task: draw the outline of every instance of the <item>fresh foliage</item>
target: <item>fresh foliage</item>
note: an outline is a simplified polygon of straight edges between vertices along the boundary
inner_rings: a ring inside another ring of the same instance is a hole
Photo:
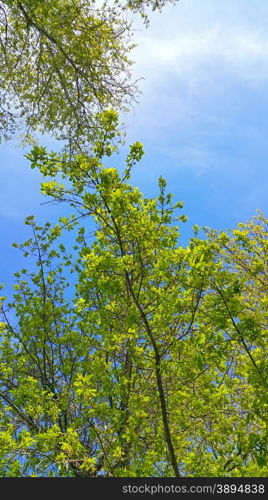
[[[90,143],[92,136],[100,125],[97,118],[100,111],[112,107],[118,110],[125,110],[137,98],[138,92],[137,87],[131,76],[129,53],[133,47],[131,21],[131,14],[138,11],[148,24],[147,8],[160,9],[167,1],[144,0],[131,2],[84,0],[1,0],[0,5],[0,137],[7,139],[20,129],[24,143],[31,142],[35,131],[52,133],[56,137],[65,141],[72,150],[76,150]]]
[[[132,168],[143,156],[142,144],[136,142],[130,149],[122,175],[110,164],[116,116],[113,111],[102,115],[103,125],[94,145],[92,156],[79,155],[70,162],[66,155],[48,154],[44,148],[35,147],[29,157],[33,167],[38,167],[46,178],[41,189],[53,199],[71,204],[76,211],[70,219],[62,218],[56,226],[38,227],[33,218],[27,218],[34,236],[19,248],[36,259],[37,271],[18,273],[13,302],[2,304],[1,405],[1,475],[107,476],[267,476],[266,454],[267,446],[267,295],[267,220],[261,215],[229,234],[209,231],[206,238],[199,237],[197,232],[186,247],[180,245],[179,227],[187,218],[176,214],[183,204],[173,202],[163,178],[159,179],[159,195],[150,200],[128,182]],[[78,230],[72,257],[59,240],[64,229]],[[67,292],[66,277],[68,268],[75,283],[74,293]],[[88,223],[93,217],[96,229],[94,239],[90,241],[87,230]]]
[[[187,217],[178,213],[184,207],[166,191],[166,181],[160,176],[158,196],[147,198],[130,181],[132,168],[143,158],[143,145],[137,141],[130,147],[123,170],[118,155],[118,113],[135,95],[136,90],[130,79],[128,54],[131,47],[129,13],[138,12],[148,24],[147,8],[161,9],[167,0],[133,0],[98,3],[93,0],[8,0],[0,2],[1,83],[0,106],[0,124],[2,135],[7,138],[22,123],[26,142],[33,131],[49,132],[66,141],[70,147],[62,153],[51,153],[36,145],[28,156],[31,166],[43,173],[42,194],[69,208],[54,227],[49,222],[41,228],[32,216],[25,219],[32,236],[22,244],[16,244],[30,264],[17,273],[13,299],[1,297],[0,404],[0,476],[239,476],[267,476],[267,376],[268,268],[267,219],[261,214],[230,232],[217,232],[207,228],[200,236],[197,225],[188,244],[183,246],[180,240],[180,230]],[[65,231],[72,235],[73,249],[65,241]],[[70,206],[74,214],[67,217]]]
[[[98,124],[96,113],[111,106],[122,110],[135,96],[137,90],[130,77],[128,53],[132,46],[129,23],[122,11],[106,2],[101,5],[93,0],[13,0],[1,1],[0,8],[1,76],[0,113],[2,136],[7,137],[21,126],[26,127],[25,141],[30,140],[30,133],[35,130],[54,133],[58,137],[67,141],[74,148],[88,142]]]

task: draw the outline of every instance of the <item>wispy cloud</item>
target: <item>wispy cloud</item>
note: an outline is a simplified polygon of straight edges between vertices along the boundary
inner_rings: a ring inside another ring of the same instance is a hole
[[[226,74],[243,79],[253,84],[266,82],[268,78],[268,36],[255,32],[240,29],[218,25],[208,30],[196,34],[178,35],[164,39],[158,36],[140,36],[136,54],[137,65],[136,72],[145,76],[145,82],[151,86],[153,82],[159,82],[159,78],[164,79],[172,74],[192,87],[198,84],[203,80]]]
[[[268,33],[264,26],[264,20],[268,14],[268,3],[261,0],[255,8],[249,0],[238,0],[235,4],[230,0],[223,2],[188,0],[179,2],[176,7],[171,7],[153,19],[150,29],[137,32],[136,37],[138,45],[134,54],[135,64],[134,69],[136,77],[145,77],[139,84],[143,93],[134,115],[127,116],[126,121],[130,127],[131,135],[146,141],[155,140],[156,147],[167,144],[166,132],[174,137],[173,145],[187,138],[188,144],[196,150],[196,135],[200,137],[205,130],[207,134],[235,134],[246,135],[246,128],[254,129],[253,135],[262,135],[262,131],[248,121],[249,115],[243,117],[243,109],[254,110],[254,106],[248,107],[248,98],[259,103],[268,81]],[[202,163],[206,155],[202,156],[197,163]],[[207,145],[202,144],[202,150],[207,150]],[[193,161],[198,159],[194,153]],[[192,156],[190,149],[186,151]]]

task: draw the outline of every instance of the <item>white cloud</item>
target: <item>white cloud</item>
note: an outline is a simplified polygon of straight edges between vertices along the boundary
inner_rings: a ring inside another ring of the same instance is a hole
[[[198,127],[211,131],[235,128],[237,134],[237,127],[244,127],[243,120],[238,123],[239,119],[232,120],[229,116],[239,115],[239,107],[246,105],[246,95],[250,92],[257,97],[268,81],[268,34],[265,24],[268,13],[268,0],[259,0],[258,6],[250,0],[226,0],[219,2],[212,0],[182,0],[175,6],[166,7],[161,14],[153,14],[149,29],[139,28],[136,33],[137,47],[133,53],[135,78],[145,77],[139,84],[142,94],[133,114],[128,115],[125,120],[132,136],[136,138],[138,133],[142,140],[154,139],[159,146],[165,140],[164,135],[176,128],[178,137],[186,132],[195,134]],[[235,94],[239,97],[236,101]]]
[[[227,28],[221,25],[195,34],[183,35],[177,35],[165,38],[145,34],[140,36],[135,56],[137,61],[136,68],[136,74],[142,74],[149,85],[153,82],[172,74],[192,86],[205,79],[216,75],[227,74],[245,80],[254,84],[268,81],[268,37],[264,38],[260,34],[241,29]],[[209,68],[209,75],[206,73]]]

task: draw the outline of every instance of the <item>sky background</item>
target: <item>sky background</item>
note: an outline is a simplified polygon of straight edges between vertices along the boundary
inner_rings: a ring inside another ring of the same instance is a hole
[[[186,242],[191,233],[191,225],[210,226],[216,229],[234,228],[238,222],[249,220],[259,210],[268,213],[267,185],[268,181],[268,29],[268,0],[180,0],[177,4],[165,7],[162,13],[152,13],[149,29],[137,22],[135,37],[138,46],[133,52],[133,58],[136,62],[133,69],[136,78],[145,78],[138,83],[142,93],[134,111],[123,117],[127,127],[127,143],[139,141],[144,143],[145,153],[143,161],[135,169],[132,180],[148,196],[157,195],[157,180],[160,175],[164,176],[175,199],[184,201],[184,213],[189,216],[189,221],[182,229],[182,241]],[[13,241],[20,242],[29,237],[29,229],[23,222],[26,216],[34,214],[40,223],[63,214],[63,207],[43,205],[39,193],[40,175],[31,169],[23,156],[24,152],[13,143],[0,144],[0,225],[1,237],[0,283],[6,283],[8,292],[13,282],[13,272],[25,265],[19,252],[11,247]],[[53,142],[45,138],[43,142],[52,146]]]

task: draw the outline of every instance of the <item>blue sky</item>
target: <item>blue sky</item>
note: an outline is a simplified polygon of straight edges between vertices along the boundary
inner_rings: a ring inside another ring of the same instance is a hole
[[[185,201],[184,213],[190,217],[183,232],[189,236],[192,224],[207,225],[219,229],[233,228],[238,222],[248,220],[255,214],[257,209],[268,212],[267,186],[268,182],[268,143],[267,139],[268,121],[268,1],[264,0],[182,0],[174,6],[164,8],[162,14],[153,13],[148,30],[137,22],[135,38],[138,44],[133,53],[134,64],[133,71],[137,78],[145,77],[140,83],[142,94],[135,110],[123,117],[128,131],[127,142],[143,141],[146,154],[134,173],[132,181],[148,195],[155,195],[157,191],[157,178],[163,174],[176,199]],[[12,274],[22,266],[22,259],[17,250],[11,248],[12,241],[21,241],[29,237],[28,229],[23,223],[25,216],[35,214],[40,222],[61,215],[62,207],[43,205],[39,192],[40,177],[37,172],[31,170],[20,149],[12,143],[0,145],[0,176],[1,188],[0,209],[1,247],[0,282],[12,284]],[[53,144],[46,138],[46,144]]]

